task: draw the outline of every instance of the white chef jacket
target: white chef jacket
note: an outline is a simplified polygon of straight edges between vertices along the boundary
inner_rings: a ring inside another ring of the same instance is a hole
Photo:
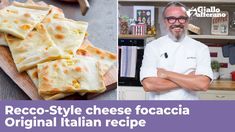
[[[176,42],[171,39],[168,35],[166,35],[147,44],[145,48],[144,55],[142,62],[142,65],[140,71],[140,81],[147,77],[157,77],[157,68],[163,68],[169,71],[173,71],[174,72],[183,74],[187,74],[195,70],[195,75],[205,75],[212,79],[213,79],[213,73],[211,67],[211,62],[210,58],[209,49],[206,45],[187,36],[184,37],[180,42]],[[148,96],[150,100],[194,100],[198,99],[194,91],[186,90],[184,88],[180,88],[166,92],[149,92]]]

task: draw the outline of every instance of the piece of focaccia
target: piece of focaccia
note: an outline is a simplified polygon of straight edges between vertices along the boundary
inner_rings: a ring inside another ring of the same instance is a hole
[[[82,57],[69,59],[64,59],[38,64],[39,90],[39,95],[43,97],[43,95],[53,95],[59,93],[64,93],[68,94],[76,92],[100,93],[106,90],[106,88],[104,84],[103,77],[100,71],[100,67],[99,62],[90,57],[86,57],[80,56]]]
[[[68,96],[72,94],[73,93],[67,94],[69,93],[65,94],[67,93],[59,93],[57,94],[46,94],[40,95],[46,100],[55,100],[63,98]],[[38,83],[39,85],[38,78],[38,73],[37,68],[33,68],[29,70],[27,70],[27,73],[37,88],[38,88]]]
[[[29,70],[27,70],[27,73],[29,77],[30,77],[34,84],[37,89],[38,87],[38,71],[36,66],[35,68],[33,68]],[[72,94],[71,93],[67,94],[68,93],[59,93],[57,94],[44,94],[43,96],[45,100],[55,100],[63,98],[68,96]],[[82,43],[81,47],[86,47],[88,43],[87,38],[85,38],[83,44]],[[83,92],[79,92],[79,96],[80,95],[82,96],[86,94],[85,92],[81,93]]]
[[[80,47],[84,39],[88,25],[88,23],[86,22],[78,21],[70,20],[72,19],[63,18],[63,16],[59,10],[53,9],[52,10],[43,22],[45,25],[48,32],[55,44],[63,50],[65,54],[71,57],[72,57],[76,54],[76,50]]]
[[[88,42],[86,41],[84,45],[82,45],[82,49],[79,49],[77,52],[77,54],[80,56],[75,56],[75,57],[88,56],[100,61],[100,68],[102,72],[102,75],[104,75],[116,61],[116,55],[107,51],[102,50],[93,46]],[[65,97],[71,95],[71,93],[60,93],[56,94],[41,94],[45,100],[51,100],[60,99]],[[28,70],[27,72],[30,77],[33,81],[37,88],[38,86],[38,77],[37,68],[33,68],[35,69]],[[79,92],[80,95],[84,95],[85,93],[85,92],[83,93]]]
[[[30,33],[26,39],[22,40],[17,38],[10,35],[5,36],[12,55],[18,71],[21,72],[31,68],[36,67],[37,64],[40,63],[51,60],[63,58],[64,57],[61,51],[53,42],[50,38],[44,26],[41,23],[36,26],[36,30],[34,30]]]
[[[27,70],[27,73],[29,77],[30,77],[34,84],[37,89],[39,85],[38,80],[38,71],[36,66],[35,68],[33,68],[29,70]],[[68,96],[72,94],[73,93],[59,93],[57,94],[44,94],[43,97],[45,100],[55,100],[63,98]],[[83,43],[82,43],[81,47],[86,47],[88,43],[87,38],[85,38]],[[83,92],[79,92],[79,96],[80,95],[82,96],[86,94],[85,92],[81,93]],[[56,12],[59,11],[58,14],[60,14],[60,10],[56,10]],[[52,10],[53,12],[53,9]]]
[[[115,54],[112,53],[98,48],[93,46],[90,44],[89,44],[84,47],[77,50],[76,54],[78,55],[87,56],[91,56],[100,61],[101,69],[101,71],[103,75],[113,66],[116,61],[117,58]]]
[[[43,94],[42,97],[46,100],[55,100],[63,98],[68,96],[74,93],[59,93],[57,94]],[[38,79],[38,72],[37,68],[33,68],[29,70],[27,70],[27,73],[33,82],[37,89],[39,84]],[[82,96],[86,94],[84,93],[80,93],[82,92],[78,93]]]
[[[41,5],[37,5],[28,3],[25,3],[13,2],[13,4],[4,8],[1,10],[0,11],[0,31],[6,33],[10,34],[16,37],[23,39],[25,39],[28,35],[38,23],[39,23],[46,17],[50,10],[50,6]]]
[[[8,46],[8,45],[5,39],[4,35],[5,34],[0,32],[0,45],[7,46]],[[0,9],[2,9],[10,5],[9,1],[7,0],[1,0],[0,7]],[[42,1],[35,3],[31,0],[27,0],[26,3],[30,4],[34,4],[46,6],[48,5]]]

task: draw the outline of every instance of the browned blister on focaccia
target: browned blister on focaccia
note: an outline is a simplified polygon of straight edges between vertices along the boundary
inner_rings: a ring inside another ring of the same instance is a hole
[[[34,30],[28,35],[26,39],[22,40],[17,38],[10,35],[6,35],[6,39],[12,55],[14,61],[16,65],[18,71],[20,72],[36,67],[37,64],[40,63],[51,60],[59,59],[64,57],[63,53],[61,51],[53,42],[50,38],[43,24],[39,24],[36,26],[36,30]]]
[[[93,57],[98,60],[100,61],[101,69],[103,75],[114,65],[117,59],[116,55],[112,53],[98,48],[91,45],[92,44],[88,44],[86,45],[82,48],[78,49],[76,53],[78,55],[85,56],[89,56]]]
[[[46,17],[49,12],[51,8],[48,6],[32,5],[29,3],[25,3],[13,2],[13,4],[4,8],[1,10],[0,11],[0,32],[2,32],[7,33],[19,38],[24,39],[28,36],[29,33],[33,30],[35,26],[39,23]]]
[[[66,59],[64,59],[38,64],[39,89],[39,95],[43,97],[43,95],[53,95],[59,93],[64,93],[69,94],[77,92],[81,92],[98,93],[102,92],[106,90],[104,83],[102,74],[100,70],[100,66],[99,62],[94,59],[90,57],[86,57],[82,56],[78,58]]]

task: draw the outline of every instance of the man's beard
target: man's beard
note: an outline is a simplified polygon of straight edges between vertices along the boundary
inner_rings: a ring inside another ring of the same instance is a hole
[[[185,27],[182,25],[171,25],[168,30],[168,34],[171,39],[176,42],[178,42],[182,40],[185,36],[186,32]],[[175,28],[181,28],[183,31],[178,34],[173,34],[173,31],[171,31]]]

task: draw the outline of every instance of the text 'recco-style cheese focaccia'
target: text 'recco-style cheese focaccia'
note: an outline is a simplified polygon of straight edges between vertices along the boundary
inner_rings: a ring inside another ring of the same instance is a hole
[[[103,75],[109,70],[116,61],[117,58],[116,55],[110,52],[100,49],[89,44],[84,47],[77,50],[76,54],[79,55],[86,56],[90,56],[100,61],[101,69]]]
[[[36,66],[39,63],[51,60],[58,59],[62,58],[62,53],[60,49],[56,46],[50,38],[43,24],[39,24],[36,26],[36,30],[34,30],[30,33],[26,39],[22,40],[17,38],[10,35],[5,36],[12,55],[18,71],[21,72]]]
[[[42,97],[45,93],[47,95],[51,94],[64,93],[85,92],[92,92],[97,93],[102,92],[106,90],[106,88],[104,84],[103,77],[100,71],[100,69],[99,62],[94,60],[93,58],[88,57],[84,57],[80,56],[82,57],[69,59],[64,59],[38,64],[39,89],[39,93]]]
[[[76,51],[81,45],[84,39],[85,35],[88,26],[88,22],[76,21],[69,19],[63,18],[61,14],[60,15],[60,11],[52,10],[50,14],[47,16],[43,22],[45,25],[48,32],[55,44],[63,50],[65,54],[72,57],[74,54],[75,56]]]
[[[34,27],[44,19],[49,12],[50,11],[50,7],[49,6],[33,5],[29,3],[25,3],[13,2],[13,4],[4,8],[1,10],[0,11],[0,31],[3,32],[7,33],[19,38],[24,39],[26,38],[30,31],[32,31]]]

